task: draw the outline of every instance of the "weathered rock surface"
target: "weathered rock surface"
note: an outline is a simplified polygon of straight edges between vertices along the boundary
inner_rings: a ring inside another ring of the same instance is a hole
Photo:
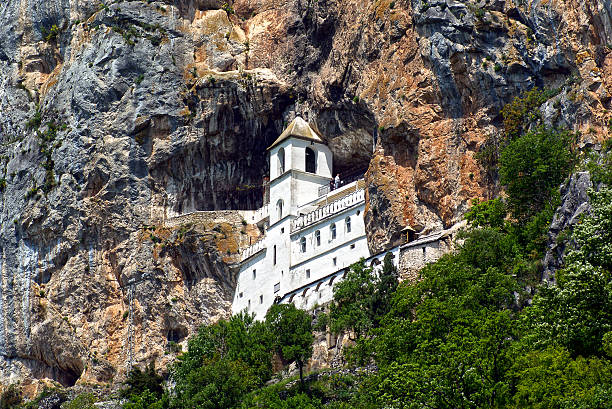
[[[543,280],[550,281],[555,281],[555,271],[562,266],[567,244],[568,237],[574,225],[579,222],[581,215],[589,212],[590,210],[588,191],[593,186],[588,172],[579,172],[572,175],[566,184],[560,188],[561,198],[561,203],[556,211],[548,231],[547,249],[543,263]]]
[[[197,210],[254,208],[262,205],[262,177],[267,174],[266,149],[296,112],[309,120],[326,136],[335,156],[336,172],[369,165],[367,225],[370,246],[375,252],[400,239],[403,227],[430,232],[457,222],[471,198],[495,195],[497,187],[487,181],[474,156],[489,134],[500,132],[499,108],[531,86],[562,88],[555,100],[543,106],[545,121],[582,130],[585,137],[597,141],[609,135],[612,70],[612,9],[610,0],[535,1],[523,4],[498,0],[491,2],[356,0],[185,0],[105,2],[97,0],[14,0],[0,5],[0,201],[0,383],[51,379],[63,384],[115,382],[123,377],[130,355],[136,364],[152,361],[164,369],[177,349],[170,341],[182,341],[200,325],[228,315],[235,280],[229,265],[258,232],[238,221],[174,225],[171,218]]]

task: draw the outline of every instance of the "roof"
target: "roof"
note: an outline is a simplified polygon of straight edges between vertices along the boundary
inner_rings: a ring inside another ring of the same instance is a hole
[[[285,140],[291,137],[308,140],[320,143],[325,143],[321,137],[316,131],[311,128],[305,120],[298,116],[294,119],[268,149],[271,149]]]

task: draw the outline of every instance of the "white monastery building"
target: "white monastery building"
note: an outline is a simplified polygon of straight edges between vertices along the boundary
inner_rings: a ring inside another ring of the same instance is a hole
[[[261,320],[275,300],[287,302],[285,295],[328,276],[370,255],[366,240],[363,213],[365,204],[363,178],[341,185],[334,180],[332,153],[323,140],[302,118],[297,117],[268,149],[270,164],[269,204],[256,211],[252,221],[262,227],[265,233],[263,238],[243,252],[232,309],[233,314],[245,309]],[[321,304],[331,300],[332,290],[323,291],[319,287],[318,292]]]
[[[264,233],[263,238],[242,252],[232,310],[233,315],[244,310],[262,320],[272,303],[294,303],[298,308],[307,309],[330,302],[333,297],[333,284],[344,277],[350,265],[364,258],[369,265],[380,268],[385,254],[391,251],[395,265],[403,271],[416,271],[429,262],[434,261],[450,249],[452,231],[443,231],[413,240],[412,230],[408,235],[410,243],[397,246],[380,254],[371,255],[367,244],[363,214],[365,206],[365,185],[362,173],[341,179],[334,177],[332,153],[319,134],[298,116],[268,149],[270,162],[269,201],[261,208],[246,215],[248,222],[258,225]]]

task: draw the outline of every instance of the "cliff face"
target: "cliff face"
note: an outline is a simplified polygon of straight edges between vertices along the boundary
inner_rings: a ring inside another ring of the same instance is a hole
[[[261,178],[268,173],[265,150],[297,112],[311,121],[328,139],[339,173],[367,165],[368,209],[365,216],[371,250],[380,250],[399,238],[404,226],[426,231],[446,227],[458,220],[472,197],[488,197],[496,191],[473,156],[489,135],[500,131],[499,109],[522,91],[535,86],[561,88],[557,96],[543,107],[546,122],[573,125],[593,141],[609,135],[612,70],[612,7],[611,0],[510,2],[436,2],[375,0],[237,0],[233,2],[206,0],[126,1],[101,3],[97,0],[13,0],[0,5],[0,187],[1,193],[0,382],[47,378],[69,385],[75,382],[107,382],[122,378],[130,355],[136,364],[153,360],[162,368],[174,354],[171,341],[183,341],[197,326],[228,314],[235,279],[229,265],[257,233],[233,213],[222,220],[176,224],[174,217],[197,210],[256,208],[262,204]]]

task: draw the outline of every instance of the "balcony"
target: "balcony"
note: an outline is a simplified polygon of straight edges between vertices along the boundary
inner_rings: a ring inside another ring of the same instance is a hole
[[[254,244],[248,247],[241,252],[240,258],[241,262],[247,259],[265,249],[265,238],[262,238]]]
[[[336,214],[355,205],[362,203],[365,199],[365,191],[362,187],[350,193],[345,195],[340,198],[328,204],[324,205],[309,213],[296,217],[291,223],[291,233],[298,231],[332,215]],[[355,186],[357,189],[358,185],[356,182]]]

